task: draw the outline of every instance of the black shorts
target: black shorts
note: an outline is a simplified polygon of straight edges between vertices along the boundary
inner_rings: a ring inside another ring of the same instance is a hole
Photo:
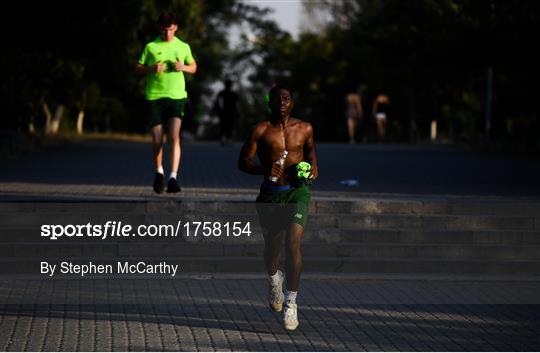
[[[150,116],[150,120],[149,124],[150,128],[159,125],[167,123],[170,118],[182,118],[184,114],[184,110],[186,99],[182,99],[160,98],[160,99],[147,101],[149,102]]]

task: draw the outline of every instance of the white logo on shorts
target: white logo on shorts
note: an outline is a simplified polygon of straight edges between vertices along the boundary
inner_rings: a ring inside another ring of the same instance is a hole
[[[302,218],[303,217],[302,214],[298,213],[297,213],[293,216],[296,218]]]

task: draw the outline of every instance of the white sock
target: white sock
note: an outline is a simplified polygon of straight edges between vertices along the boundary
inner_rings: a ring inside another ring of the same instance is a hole
[[[273,286],[277,286],[279,284],[281,277],[281,271],[278,270],[274,275],[270,275],[269,278],[270,284]]]
[[[285,302],[288,303],[292,304],[296,304],[297,291],[293,291],[285,290]]]
[[[174,178],[172,179],[176,179],[177,175],[177,172],[171,172],[169,178],[169,179]]]
[[[158,167],[156,171],[158,172],[156,173],[164,174],[164,170],[162,166]]]

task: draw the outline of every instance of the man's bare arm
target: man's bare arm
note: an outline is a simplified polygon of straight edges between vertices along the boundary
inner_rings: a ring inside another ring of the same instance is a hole
[[[135,72],[140,75],[145,75],[151,73],[163,72],[165,69],[165,65],[160,63],[159,61],[154,65],[148,66],[138,63],[135,66]]]
[[[186,65],[179,61],[178,60],[175,64],[176,70],[179,71],[185,72],[191,74],[195,74],[197,70],[197,65],[195,61],[187,65]]]
[[[356,101],[355,99],[356,108],[359,114],[360,119],[364,118],[363,117],[363,111],[361,101],[361,99],[358,95]]]
[[[257,143],[263,132],[264,128],[259,125],[257,125],[253,130],[248,140],[244,144],[240,152],[238,163],[239,169],[249,174],[260,175],[266,175],[270,173],[269,168],[263,166],[259,164],[254,161],[257,151]]]
[[[144,75],[148,73],[149,71],[147,67],[148,66],[143,65],[139,63],[137,63],[134,68],[136,73],[140,75]]]
[[[306,123],[307,125],[306,131],[307,135],[306,141],[304,145],[304,153],[306,161],[312,165],[311,173],[312,175],[312,179],[316,179],[318,176],[318,166],[316,153],[315,148],[313,129],[310,123]]]

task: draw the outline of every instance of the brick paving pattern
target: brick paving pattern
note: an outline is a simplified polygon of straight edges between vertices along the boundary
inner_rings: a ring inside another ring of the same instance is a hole
[[[402,279],[364,279],[352,277],[318,278],[316,274],[303,279],[299,296],[299,329],[289,334],[281,327],[281,316],[268,310],[265,299],[267,289],[263,278],[218,277],[200,275],[176,280],[44,280],[0,278],[0,351],[355,351],[540,351],[540,282],[537,278],[515,281],[502,280]],[[152,171],[149,143],[84,140],[59,149],[39,152],[16,160],[2,161],[0,172],[0,201],[13,200],[140,200],[149,201],[179,198],[204,199],[253,200],[261,179],[241,173],[236,167],[239,145],[222,148],[212,143],[185,144],[180,177],[183,192],[179,195],[156,195],[151,191]],[[446,147],[420,146],[359,146],[318,144],[321,175],[314,188],[315,200],[366,197],[371,193],[384,197],[395,194],[429,197],[436,195],[467,197],[496,197],[505,196],[532,198],[540,196],[540,166],[536,160],[470,152]],[[342,179],[359,179],[360,187],[352,188],[339,184]],[[531,227],[537,230],[540,220],[535,218]]]
[[[540,348],[540,286],[538,282],[394,280],[304,279],[299,298],[299,328],[290,334],[283,330],[280,315],[270,311],[265,302],[266,288],[264,279],[218,278],[199,279],[195,278],[171,281],[147,280],[99,281],[61,281],[3,280],[1,299],[5,303],[0,311],[0,349],[6,351],[164,351],[168,350],[193,351],[470,351],[536,351]]]

